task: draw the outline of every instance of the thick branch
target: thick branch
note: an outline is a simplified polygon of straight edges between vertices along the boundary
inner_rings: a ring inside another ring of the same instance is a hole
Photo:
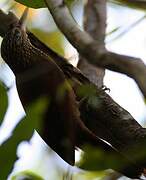
[[[74,47],[78,50],[80,54],[86,58],[89,62],[98,67],[107,68],[107,69],[126,74],[127,75],[135,80],[142,92],[145,98],[146,98],[146,86],[145,82],[146,72],[146,67],[142,61],[141,59],[128,56],[121,55],[110,52],[109,52],[103,48],[99,48],[98,44],[87,32],[80,30],[80,29],[72,17],[70,13],[63,0],[45,0],[46,4],[48,7],[55,21],[59,28],[64,34]]]
[[[84,8],[84,29],[95,39],[99,42],[98,44],[99,48],[104,48],[105,46],[104,40],[105,40],[106,21],[106,1],[104,0],[91,0],[93,1],[88,0]],[[105,74],[105,70],[94,66],[91,63],[89,64],[86,59],[81,56],[80,57],[79,62],[77,66],[90,80],[92,82],[98,87],[101,88],[103,85],[103,79]]]
[[[98,42],[98,46],[105,48],[105,43],[106,25],[107,16],[106,7],[106,0],[91,0],[93,1],[88,0],[85,6],[84,11],[84,29]]]

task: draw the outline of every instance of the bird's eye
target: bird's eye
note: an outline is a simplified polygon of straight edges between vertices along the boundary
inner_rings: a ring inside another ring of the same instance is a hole
[[[22,35],[20,30],[16,28],[16,29],[13,30],[13,34],[15,41],[15,42],[17,45],[21,45],[21,40],[22,38],[21,37]]]
[[[19,40],[21,37],[21,32],[20,31],[16,29],[15,32],[15,36],[16,40]]]

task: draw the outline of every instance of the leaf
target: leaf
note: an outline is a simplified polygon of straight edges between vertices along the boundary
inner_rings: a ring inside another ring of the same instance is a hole
[[[15,0],[15,1],[20,3],[28,7],[35,8],[35,9],[39,8],[43,8],[46,7],[46,6],[43,0]]]
[[[105,164],[107,164],[104,152],[103,153],[100,149],[96,149],[90,146],[86,146],[84,149],[84,152],[86,152],[82,154],[81,159],[77,164],[77,166],[78,166],[83,169],[91,171],[97,171],[107,169],[107,165]]]
[[[89,146],[85,146],[83,150],[85,152],[81,157],[81,159],[77,164],[78,167],[84,169],[84,170],[93,171],[99,171],[107,169],[114,169],[120,172],[124,167],[128,167],[127,165],[129,164],[128,160],[124,158],[122,158],[114,154],[110,154],[107,152],[103,152],[101,149],[93,147],[88,145]]]
[[[15,1],[20,3],[28,7],[35,8],[35,9],[39,8],[43,8],[47,6],[46,5],[44,1],[45,0],[15,0]],[[69,5],[76,1],[77,0],[65,0],[64,2],[68,5]]]
[[[87,171],[82,171],[80,172],[75,174],[73,179],[77,180],[75,179],[84,180],[98,180],[96,179],[101,180],[106,179],[106,177],[110,174],[106,171],[99,171],[93,172],[89,171],[91,172]]]
[[[121,26],[120,26],[118,27],[117,27],[112,30],[106,34],[108,36],[120,30]]]
[[[31,32],[35,35],[44,43],[56,52],[62,55],[63,57],[64,55],[64,45],[63,38],[62,34],[58,31],[47,32],[40,29],[31,29]]]
[[[146,18],[146,15],[145,14],[137,20],[133,22],[133,23],[129,25],[121,31],[120,30],[120,34],[119,32],[116,37],[112,38],[109,42],[116,40],[121,37],[127,33],[132,29],[138,25],[140,23]],[[119,28],[115,31],[113,31],[109,34],[106,35],[109,35],[117,31],[118,30],[122,29],[122,25],[121,27],[117,27]]]
[[[64,1],[68,7],[69,6],[70,6],[78,0],[64,0]]]
[[[42,98],[38,100],[30,106],[29,105],[28,111],[27,109],[28,114],[25,118],[20,121],[20,122],[16,127],[13,132],[13,135],[5,142],[0,147],[0,179],[7,179],[7,177],[11,171],[15,162],[17,158],[16,151],[17,153],[17,148],[21,141],[28,140],[31,138],[34,131],[34,128],[39,129],[41,128],[42,116],[46,107],[46,99],[42,99]]]
[[[5,114],[7,110],[8,103],[8,99],[6,89],[4,86],[5,85],[2,85],[1,81],[0,84],[0,126],[4,118]]]
[[[24,179],[27,180],[43,180],[43,178],[37,174],[33,172],[29,171],[23,171],[19,173],[17,173],[14,177],[13,175],[12,180]]]

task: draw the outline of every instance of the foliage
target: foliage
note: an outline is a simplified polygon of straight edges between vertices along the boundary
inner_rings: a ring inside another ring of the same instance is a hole
[[[4,116],[6,112],[8,104],[8,99],[6,91],[6,86],[5,88],[4,83],[3,85],[1,81],[0,83],[0,124],[1,124],[4,118]]]
[[[101,150],[94,147],[87,145],[89,146],[84,147],[84,154],[83,152],[81,160],[78,163],[77,165],[81,168],[89,171],[97,171],[101,170],[108,169],[108,167],[119,167],[121,166],[121,162],[117,163],[118,161],[117,162],[117,157],[112,155],[111,156],[107,153],[102,151]]]
[[[46,7],[46,6],[43,0],[15,0],[15,1],[27,6],[27,7],[36,8],[41,8]]]
[[[40,40],[52,49],[58,53],[64,56],[63,42],[63,38],[62,34],[58,31],[47,32],[42,30],[43,29],[31,29],[31,32],[37,36]]]
[[[132,164],[129,164],[130,160],[129,162],[128,158],[122,158],[124,157],[121,153],[120,157],[119,154],[110,154],[105,151],[103,152],[99,147],[99,149],[89,145],[87,145],[83,148],[84,152],[81,159],[77,164],[78,167],[87,171],[93,172],[93,174],[94,176],[94,173],[99,172],[103,173],[102,171],[106,169],[113,169],[117,171],[118,172],[122,172],[126,166],[127,171],[129,167],[134,169],[133,170],[134,172],[135,168]]]
[[[37,172],[34,173],[30,171],[23,171],[13,176],[12,179],[13,180],[23,179],[28,180],[42,180],[44,179],[35,173]]]
[[[44,0],[15,0],[15,1],[27,6],[27,7],[36,8],[42,8],[46,7],[45,2],[44,4]],[[76,0],[65,0],[65,1],[68,5],[75,1]]]
[[[46,107],[46,103],[45,99],[42,99],[42,98],[38,100],[28,108],[28,115],[22,120],[20,122],[16,127],[13,132],[12,136],[5,142],[0,146],[0,166],[3,166],[0,168],[1,170],[0,175],[0,179],[6,179],[9,173],[10,173],[17,158],[16,151],[17,153],[17,148],[21,141],[28,140],[31,138],[34,131],[34,128],[38,130],[42,129],[41,128],[42,118],[42,114],[44,111]],[[2,163],[7,162],[4,164]]]

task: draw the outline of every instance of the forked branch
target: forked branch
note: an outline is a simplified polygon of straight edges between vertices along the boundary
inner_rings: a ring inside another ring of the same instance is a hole
[[[110,70],[122,73],[134,79],[141,90],[143,94],[143,95],[146,99],[146,85],[145,81],[146,73],[146,67],[142,60],[141,59],[129,56],[122,55],[111,52],[107,50],[103,47],[99,48],[98,41],[96,41],[86,32],[81,30],[77,24],[72,17],[68,9],[63,0],[44,0],[54,19],[59,28],[65,36],[70,42],[78,51],[83,57],[85,57],[88,62],[98,67],[106,68]]]

